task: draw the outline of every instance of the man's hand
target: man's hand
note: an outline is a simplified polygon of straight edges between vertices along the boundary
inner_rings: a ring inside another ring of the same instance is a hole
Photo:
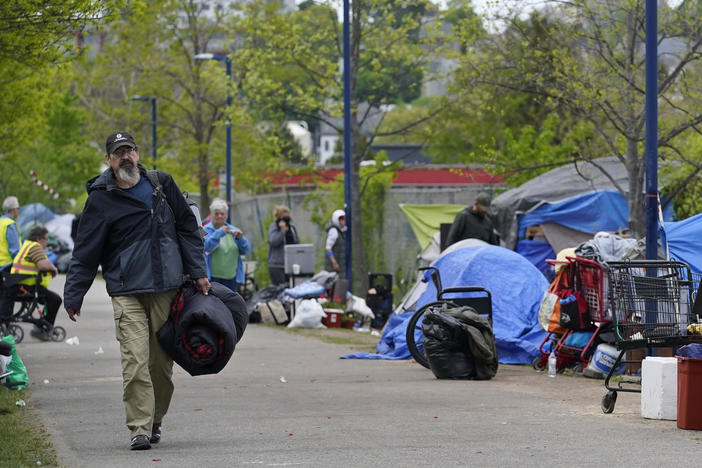
[[[339,264],[338,263],[334,257],[332,257],[330,258],[332,267],[335,272],[339,272],[340,270]]]
[[[235,229],[235,230],[231,232],[234,237],[238,240],[243,236],[243,232],[239,229]]]
[[[75,317],[80,316],[80,310],[78,309],[67,308],[66,310],[70,319],[71,320],[75,322],[77,321]]]
[[[206,277],[202,277],[204,278],[198,278],[196,281],[196,288],[205,295],[208,295],[210,288],[211,290],[211,285],[209,281]]]

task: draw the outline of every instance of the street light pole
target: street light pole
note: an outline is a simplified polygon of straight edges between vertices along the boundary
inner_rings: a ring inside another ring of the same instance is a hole
[[[228,207],[228,212],[227,221],[231,224],[231,195],[232,191],[231,182],[231,159],[232,137],[231,109],[232,105],[232,97],[229,88],[232,77],[231,60],[228,55],[204,53],[194,55],[194,60],[211,60],[224,61],[226,66],[227,86],[227,96],[226,100],[227,104],[226,129],[226,151],[225,155],[226,165],[226,199]]]
[[[152,96],[146,96],[136,95],[131,98],[131,100],[136,101],[151,101],[152,134],[152,147],[153,169],[156,170],[157,148],[157,108],[156,97]]]
[[[351,193],[352,187],[351,180],[352,150],[351,105],[350,71],[351,73],[350,50],[350,25],[349,0],[344,0],[343,5],[343,77],[344,89],[343,93],[344,107],[344,148],[345,200],[346,222],[347,232],[345,238],[345,244],[346,276],[352,289],[353,283],[352,252],[352,212]]]

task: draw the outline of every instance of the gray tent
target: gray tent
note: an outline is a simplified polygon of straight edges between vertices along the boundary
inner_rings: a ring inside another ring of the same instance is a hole
[[[523,222],[537,222],[543,231],[544,236],[555,252],[567,247],[572,247],[591,238],[593,234],[601,230],[613,230],[626,227],[628,219],[628,203],[618,190],[628,191],[628,176],[624,166],[617,157],[595,159],[592,163],[583,161],[556,168],[498,196],[492,201],[492,218],[506,247],[514,250],[518,240],[525,227]]]

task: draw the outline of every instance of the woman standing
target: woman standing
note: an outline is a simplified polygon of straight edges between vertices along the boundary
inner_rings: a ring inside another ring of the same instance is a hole
[[[299,244],[299,238],[296,228],[292,222],[290,209],[285,206],[279,205],[274,208],[273,214],[275,221],[270,224],[268,231],[269,252],[267,258],[268,268],[272,285],[286,284],[287,280],[284,270],[284,249],[285,245]]]
[[[243,283],[245,279],[243,263],[241,256],[249,253],[250,249],[248,241],[241,230],[230,224],[226,223],[228,208],[226,201],[216,198],[211,202],[210,209],[212,222],[204,226],[206,233],[204,244],[209,280],[222,284],[237,292],[238,285]]]

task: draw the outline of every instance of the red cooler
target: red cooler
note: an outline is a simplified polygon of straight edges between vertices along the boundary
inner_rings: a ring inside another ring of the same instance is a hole
[[[699,397],[702,395],[702,359],[692,358],[677,356],[678,370],[677,419],[677,427],[683,429],[702,430],[702,398]]]

